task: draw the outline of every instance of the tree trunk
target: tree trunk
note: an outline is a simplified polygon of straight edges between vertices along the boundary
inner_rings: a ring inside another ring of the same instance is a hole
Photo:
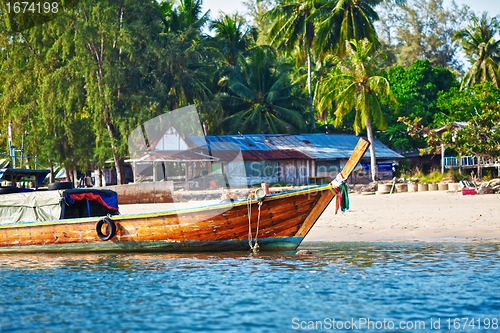
[[[207,122],[205,121],[202,122],[204,134],[206,136],[208,136],[209,131]]]
[[[102,187],[104,186],[103,183],[102,179],[103,177],[102,169],[99,166],[98,168],[98,176],[99,180],[98,184],[100,184],[97,186]]]
[[[67,167],[63,167],[65,168],[66,180],[67,181],[71,181],[74,185],[73,175],[72,171]]]
[[[98,91],[101,98],[105,101],[103,106],[104,120],[111,141],[111,145],[117,176],[117,184],[120,185],[125,183],[123,161],[120,157],[118,151],[117,143],[120,139],[120,133],[114,127],[109,103],[106,101],[105,96],[107,88],[107,84],[105,81],[104,55],[105,56],[103,45],[104,45],[104,37],[101,31],[100,38],[100,46],[91,38],[87,43],[87,47],[90,52],[97,67],[96,75]],[[121,23],[123,15],[123,5],[124,1],[122,1],[118,10],[117,19],[119,25],[119,29],[121,29]],[[113,51],[118,47],[116,39],[113,43]],[[117,98],[119,101],[120,90],[120,86],[118,86],[118,94]],[[120,48],[118,61],[121,61],[121,48]],[[85,12],[86,18],[88,16]]]
[[[311,74],[312,76],[312,67],[311,60],[310,49],[307,49],[307,53],[308,71],[308,80],[307,78],[309,100],[310,104],[310,108],[311,120],[313,128],[316,128],[316,124],[314,112],[313,103],[312,81]]]
[[[50,162],[49,171],[50,169],[49,182],[51,183],[55,182],[55,175],[53,166],[52,162]],[[36,165],[35,168],[36,170]]]
[[[375,153],[374,140],[372,130],[371,121],[368,115],[366,122],[366,124],[367,136],[370,143],[370,148],[371,168],[372,180],[374,181],[378,180],[378,176],[376,162],[376,157]]]
[[[125,184],[125,177],[123,173],[124,168],[123,165],[123,161],[120,157],[118,153],[118,149],[114,143],[118,139],[118,135],[116,135],[114,127],[111,121],[110,116],[108,111],[108,107],[106,104],[105,109],[105,122],[111,142],[111,146],[113,154],[113,158],[116,170],[117,180],[117,185]]]

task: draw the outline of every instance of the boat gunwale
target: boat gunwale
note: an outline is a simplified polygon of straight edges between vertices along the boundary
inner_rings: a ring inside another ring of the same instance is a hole
[[[198,207],[175,210],[159,211],[160,212],[120,215],[113,215],[109,217],[112,220],[117,221],[138,218],[147,218],[163,216],[175,215],[207,211],[229,208],[233,208],[248,204],[248,200],[246,199],[225,203],[220,203]],[[63,220],[39,221],[15,223],[0,225],[0,229],[20,228],[67,224],[72,224],[94,222],[104,217],[105,216],[100,216],[96,217],[91,217],[67,219]],[[265,196],[267,200],[276,200],[301,195],[318,192],[322,192],[331,188],[330,184],[320,185],[279,193],[269,195]],[[254,197],[249,203],[254,204],[258,202]]]

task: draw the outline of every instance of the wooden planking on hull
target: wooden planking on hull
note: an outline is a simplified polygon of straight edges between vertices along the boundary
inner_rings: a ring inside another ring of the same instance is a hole
[[[323,192],[317,203],[312,210],[296,234],[297,237],[305,237],[312,228],[319,217],[330,203],[335,197],[335,194],[328,190]]]
[[[228,214],[224,211],[211,208],[206,209],[210,214],[219,213],[203,221],[203,210],[196,210],[182,214],[181,218],[176,214],[167,213],[163,214],[159,213],[144,217],[134,216],[116,216],[111,219],[116,220],[117,232],[113,242],[130,243],[131,247],[136,242],[179,242],[185,244],[192,242],[214,242],[243,241],[248,239],[248,214],[246,204],[239,204]],[[93,244],[100,248],[102,241],[96,236],[95,225],[98,219],[79,219],[83,221],[73,221],[52,223],[28,224],[17,227],[0,229],[0,252],[5,247],[42,246],[45,250],[52,245],[56,248],[65,248],[63,244],[73,244],[72,248],[78,250],[77,244],[82,244],[82,250]],[[301,194],[297,196],[285,196],[265,202],[261,211],[260,229],[259,233],[262,241],[266,238],[279,237],[292,237],[309,214],[318,197]],[[254,232],[256,227],[257,219],[257,205],[254,201],[251,221]]]

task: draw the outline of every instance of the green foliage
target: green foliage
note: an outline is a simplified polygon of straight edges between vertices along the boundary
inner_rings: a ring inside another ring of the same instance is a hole
[[[496,158],[500,156],[500,129],[498,125],[500,121],[500,90],[495,87],[489,81],[460,91],[455,88],[439,97],[439,106],[448,111],[448,115],[443,116],[441,122],[442,126],[439,131],[435,131],[421,125],[418,118],[412,121],[406,118],[401,119],[408,127],[413,135],[424,135],[428,146],[436,148],[441,145],[455,150],[459,156],[469,155],[488,158]]]
[[[496,157],[500,156],[500,127],[497,126],[500,122],[500,89],[494,87],[492,83],[488,82],[487,82],[459,91],[455,89],[446,94],[442,95],[439,100],[439,106],[449,111],[449,116],[443,119],[443,125],[447,127],[442,136],[441,139],[446,146],[454,149],[461,155],[470,155],[490,157]],[[463,128],[457,128],[452,122],[461,122],[469,123]]]
[[[257,32],[257,45],[268,45],[268,38],[267,34],[272,24],[271,20],[265,15],[275,4],[275,0],[244,0],[243,3],[247,10],[246,16],[251,18],[253,26]]]
[[[407,128],[404,124],[398,122],[398,117],[406,117],[410,119],[420,118],[421,126],[426,127],[433,126],[435,120],[435,116],[440,114],[441,111],[437,104],[439,95],[442,93],[447,92],[454,87],[458,87],[458,83],[454,74],[447,69],[434,67],[429,60],[420,60],[413,63],[406,71],[403,67],[399,66],[388,69],[383,75],[387,78],[391,86],[391,90],[399,103],[399,113],[396,114],[393,109],[387,107],[383,107],[384,115],[389,127],[386,131],[379,133],[377,137],[385,144],[391,148],[401,151],[410,151],[425,147],[425,143],[423,139],[419,137],[415,138],[408,133]]]
[[[46,163],[61,163],[67,168],[85,170],[89,163],[101,166],[112,156],[119,172],[124,157],[128,155],[127,136],[138,124],[156,115],[165,108],[176,108],[182,105],[206,100],[211,97],[211,92],[207,85],[211,83],[209,74],[211,53],[204,45],[201,30],[206,18],[200,16],[201,2],[184,1],[177,7],[148,0],[134,1],[103,0],[93,1],[81,1],[73,10],[67,10],[66,14],[46,24],[1,40],[2,46],[0,53],[2,57],[0,108],[4,126],[10,118],[15,120],[14,133],[15,144],[19,147],[20,133],[29,130],[32,136],[28,137],[27,150],[32,155],[39,155],[39,161]],[[28,140],[35,135],[37,140]]]
[[[401,174],[401,178],[414,179],[418,179],[420,183],[437,183],[441,182],[443,178],[451,177],[455,177],[455,171],[450,170],[443,174],[441,170],[433,169],[427,174],[424,174],[418,167],[411,170],[405,172]]]
[[[313,99],[314,101],[312,82],[312,49],[315,36],[315,21],[312,19],[314,14],[319,6],[316,0],[284,0],[274,7],[264,16],[273,22],[269,31],[268,38],[270,45],[276,47],[277,50],[287,55],[294,55],[297,66],[307,61],[308,70],[307,68],[307,86],[310,106],[309,109],[312,127],[316,126],[315,114],[313,106]]]
[[[395,60],[394,64],[408,68],[415,62],[419,60],[429,60],[433,66],[460,71],[462,66],[458,58],[459,46],[453,39],[455,32],[461,28],[465,17],[469,16],[469,8],[464,5],[460,8],[453,2],[450,7],[444,8],[444,0],[409,0],[403,5],[394,5],[392,1],[385,1],[377,8],[381,19],[378,26],[379,35],[389,52],[394,55]]]
[[[359,133],[367,124],[373,121],[377,128],[384,130],[387,126],[381,110],[379,100],[383,100],[397,105],[397,102],[391,92],[388,80],[380,76],[375,75],[376,64],[379,58],[384,56],[380,54],[371,55],[372,51],[372,45],[366,38],[360,42],[353,40],[346,44],[349,57],[343,60],[339,60],[337,67],[338,72],[334,72],[323,81],[320,89],[322,98],[318,103],[318,107],[320,110],[334,106],[335,112],[335,125],[340,126],[345,116],[355,109],[355,118],[353,126],[356,133]]]
[[[276,134],[301,131],[304,127],[303,110],[307,102],[297,94],[295,85],[291,83],[288,64],[280,64],[277,60],[275,54],[267,48],[256,47],[248,58],[240,60],[240,67],[228,69],[223,83],[228,89],[228,93],[221,96],[220,100],[227,117],[224,122],[225,133],[263,133]]]
[[[442,171],[438,170],[431,170],[431,171],[429,174],[418,177],[420,182],[425,183],[438,183],[443,179],[445,175],[440,172]]]
[[[215,38],[213,39],[222,55],[226,64],[230,66],[236,65],[237,61],[240,56],[244,56],[247,51],[255,44],[255,40],[257,36],[257,32],[255,28],[249,27],[245,28],[243,23],[234,14],[233,16],[223,15],[222,17],[212,22],[210,26],[212,30],[215,30]]]
[[[13,118],[15,145],[20,146],[21,133],[30,130],[26,150],[44,163],[59,163],[70,169],[86,169],[90,164],[100,166],[111,157],[119,168],[127,154],[127,134],[140,123],[163,112],[191,104],[197,104],[206,132],[211,133],[281,133],[313,130],[316,116],[325,124],[318,131],[360,133],[366,127],[370,137],[372,123],[378,128],[377,137],[391,148],[409,150],[426,145],[422,138],[415,140],[408,135],[405,125],[396,121],[395,109],[385,104],[400,105],[399,116],[420,120],[419,126],[426,128],[447,120],[472,119],[481,127],[486,119],[475,118],[472,106],[492,122],[495,118],[494,104],[488,98],[497,94],[492,89],[488,94],[470,90],[467,96],[458,93],[455,75],[443,67],[459,68],[454,60],[456,47],[451,38],[457,29],[457,18],[467,10],[454,6],[449,10],[443,9],[442,0],[413,0],[394,11],[391,19],[382,21],[388,38],[381,44],[373,25],[379,18],[381,0],[347,0],[337,1],[315,0],[247,0],[256,28],[252,27],[239,15],[223,15],[210,23],[200,0],[163,1],[159,3],[152,0],[82,0],[55,20],[21,33],[7,33],[0,36],[0,110],[3,127]],[[497,27],[496,19],[487,20],[484,16],[456,35],[473,61],[480,61],[482,53],[489,53],[493,62],[498,62],[497,41],[493,37]],[[378,50],[381,45],[407,67],[394,67],[379,75],[379,70],[393,62]],[[497,70],[473,65],[484,73],[466,76],[465,85],[476,83]],[[0,133],[0,146],[6,146],[6,129]],[[214,32],[213,38],[202,31],[206,26]],[[258,47],[266,36],[271,46]],[[472,41],[480,32],[483,44]],[[487,98],[466,103],[474,98],[473,94]],[[390,33],[396,32],[396,38],[391,40]],[[395,1],[387,1],[393,9]],[[4,22],[0,26],[6,33]]]
[[[461,88],[467,86],[471,86],[480,82],[487,81],[491,82],[495,87],[499,88],[500,76],[498,66],[500,62],[500,39],[496,40],[494,36],[500,32],[500,23],[496,17],[489,19],[486,11],[480,19],[474,14],[472,17],[472,25],[458,31],[454,37],[461,42],[464,49],[472,65],[462,81]]]
[[[494,176],[493,174],[494,174],[492,170],[487,170],[483,171],[483,181],[487,182],[491,180],[491,179],[495,177]]]
[[[315,13],[318,23],[316,43],[316,48],[321,55],[326,51],[344,57],[347,53],[345,41],[352,40],[360,40],[367,39],[373,46],[373,52],[381,46],[373,23],[380,19],[374,8],[382,0],[344,0],[342,1],[323,1],[319,10]]]
[[[344,118],[353,111],[355,115],[353,127],[357,135],[365,127],[370,145],[371,167],[373,180],[377,179],[376,159],[372,129],[372,121],[380,130],[385,130],[387,126],[380,105],[380,101],[385,101],[397,106],[397,102],[392,93],[387,79],[375,73],[379,57],[385,58],[385,55],[371,52],[373,45],[366,39],[360,41],[352,40],[346,43],[347,57],[343,60],[338,60],[337,71],[328,76],[322,83],[321,92],[322,97],[319,101],[318,106],[320,110],[333,107],[335,111],[335,126],[340,126]]]
[[[163,1],[159,3],[159,8],[161,12],[162,21],[163,21],[164,32],[183,32],[190,29],[200,30],[208,21],[208,12],[202,15],[202,0],[180,0],[177,6],[174,5],[176,1]]]

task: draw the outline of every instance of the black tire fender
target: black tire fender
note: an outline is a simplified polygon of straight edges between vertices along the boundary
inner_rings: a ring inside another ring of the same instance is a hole
[[[107,217],[104,217],[97,222],[96,227],[96,231],[98,236],[101,240],[106,241],[111,240],[116,234],[117,228],[115,223]],[[110,234],[106,235],[102,232],[102,228],[103,224],[107,224],[109,228],[109,233]]]
[[[11,186],[9,187],[0,187],[0,194],[6,194],[15,193],[19,193],[19,189],[16,187]]]
[[[54,183],[49,183],[48,186],[48,190],[68,189],[73,189],[73,183],[71,182],[58,182]]]

